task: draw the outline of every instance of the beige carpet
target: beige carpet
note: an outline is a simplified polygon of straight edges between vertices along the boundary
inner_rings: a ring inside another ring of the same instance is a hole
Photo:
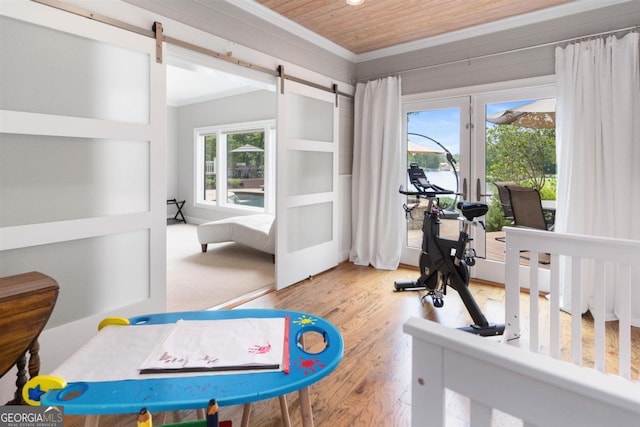
[[[208,252],[202,253],[197,237],[196,226],[189,224],[176,224],[167,226],[167,311],[203,310],[216,306],[275,283],[275,266],[270,255],[233,242],[213,244],[209,245]]]

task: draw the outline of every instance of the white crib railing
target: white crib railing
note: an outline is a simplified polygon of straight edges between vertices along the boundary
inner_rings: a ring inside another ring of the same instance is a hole
[[[497,416],[495,409],[516,418],[516,423],[528,427],[575,426],[594,427],[598,426],[637,427],[640,419],[640,383],[575,365],[536,353],[449,328],[424,319],[412,318],[404,325],[404,331],[412,336],[412,427],[432,426],[443,427],[452,416],[473,427],[490,427]],[[448,389],[470,399],[469,412],[463,415],[446,413]]]
[[[632,289],[639,286],[640,242],[636,241],[567,234],[520,228],[506,227],[506,275],[505,340],[512,340],[520,337],[521,329],[528,329],[520,323],[520,288],[528,283],[532,297],[542,289],[549,292],[549,331],[541,331],[538,298],[530,298],[529,348],[535,352],[541,351],[540,334],[549,334],[549,355],[560,359],[560,303],[561,281],[571,280],[571,295],[564,295],[565,301],[570,301],[571,311],[576,313],[571,317],[571,357],[574,364],[582,365],[582,329],[581,302],[583,295],[582,283],[588,279],[594,281],[594,296],[591,311],[594,321],[594,361],[596,369],[604,372],[606,351],[605,328],[606,285],[615,275],[616,291],[623,293],[618,298],[617,314],[619,321],[618,351],[619,359],[619,375],[631,379],[631,299]],[[538,253],[550,254],[549,270],[540,268],[538,264]],[[521,251],[529,251],[530,264],[528,274],[521,274],[528,269],[520,265]]]

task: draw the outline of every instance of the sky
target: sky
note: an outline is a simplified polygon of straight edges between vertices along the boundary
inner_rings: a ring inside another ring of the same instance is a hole
[[[408,133],[416,133],[424,135],[434,139],[443,145],[454,154],[459,154],[460,122],[460,108],[450,108],[448,109],[437,109],[419,112],[415,114],[411,114],[408,119]],[[518,101],[488,104],[486,114],[489,115],[535,101],[533,100],[520,100]],[[435,149],[440,147],[427,139],[417,136],[410,135],[409,140]]]

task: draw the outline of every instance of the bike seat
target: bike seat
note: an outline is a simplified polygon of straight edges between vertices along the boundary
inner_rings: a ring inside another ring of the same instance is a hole
[[[488,211],[488,206],[482,203],[468,202],[459,202],[457,206],[459,210],[460,210],[462,214],[467,220],[471,221],[475,218],[485,215]]]

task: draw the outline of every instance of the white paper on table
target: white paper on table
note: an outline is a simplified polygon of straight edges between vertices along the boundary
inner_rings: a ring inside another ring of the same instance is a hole
[[[266,369],[280,369],[283,364],[285,337],[285,318],[241,318],[204,321],[178,321],[163,339],[159,341],[149,356],[139,367],[141,373],[214,371],[225,370]]]

